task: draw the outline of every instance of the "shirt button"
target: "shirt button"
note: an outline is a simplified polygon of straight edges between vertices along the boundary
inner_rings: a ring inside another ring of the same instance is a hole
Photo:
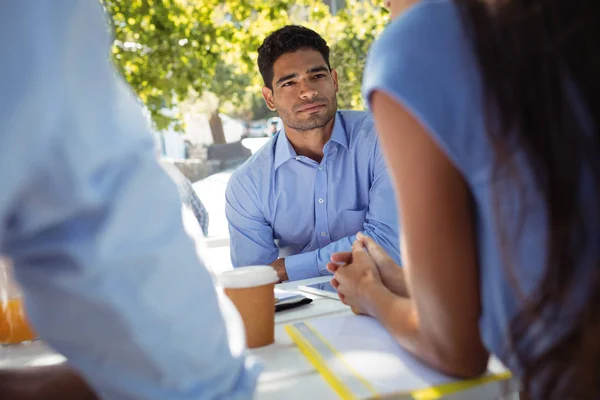
[[[319,198],[318,201],[320,204],[324,203],[324,199],[323,198]]]
[[[319,170],[323,170],[324,168],[321,164],[318,168]]]
[[[321,232],[321,236],[323,237],[327,236],[327,233],[325,232]]]

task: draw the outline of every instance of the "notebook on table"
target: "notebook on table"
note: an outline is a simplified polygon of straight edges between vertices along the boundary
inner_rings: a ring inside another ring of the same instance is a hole
[[[486,375],[474,380],[459,380],[442,374],[422,364],[407,352],[403,350],[375,319],[364,316],[349,315],[319,319],[287,325],[285,329],[304,354],[342,399],[397,398],[428,400],[438,399],[446,395],[498,380],[508,380],[512,375],[498,362],[492,362]]]

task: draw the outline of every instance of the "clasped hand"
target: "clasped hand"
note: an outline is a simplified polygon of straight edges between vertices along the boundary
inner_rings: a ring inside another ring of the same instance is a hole
[[[334,274],[331,284],[335,287],[342,302],[351,307],[355,314],[374,315],[373,302],[378,293],[388,290],[395,292],[393,288],[403,284],[403,271],[384,250],[371,238],[358,232],[357,239],[353,244],[351,252],[336,253],[332,255],[331,260],[327,265],[327,269]]]

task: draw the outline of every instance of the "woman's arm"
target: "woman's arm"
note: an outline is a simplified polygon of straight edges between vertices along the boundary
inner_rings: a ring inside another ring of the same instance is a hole
[[[464,179],[421,124],[402,106],[382,92],[375,92],[371,98],[373,111],[382,146],[396,190],[399,213],[402,219],[403,257],[411,299],[400,298],[388,292],[377,296],[375,315],[394,335],[402,346],[435,367],[449,374],[466,377],[478,375],[486,370],[488,354],[481,341],[478,323],[481,312],[476,244],[470,192]]]

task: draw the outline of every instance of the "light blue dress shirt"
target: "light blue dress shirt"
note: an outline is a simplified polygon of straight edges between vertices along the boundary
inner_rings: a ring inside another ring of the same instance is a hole
[[[226,214],[229,224],[232,263],[235,267],[258,264],[269,264],[285,255],[285,266],[290,280],[305,279],[327,274],[326,265],[334,252],[350,251],[356,233],[360,231],[374,238],[400,264],[398,222],[395,206],[395,196],[380,149],[372,118],[369,113],[362,111],[339,111],[336,115],[331,137],[324,147],[324,156],[320,164],[307,157],[297,155],[282,129],[267,144],[232,174],[226,190]]]
[[[480,325],[482,338],[489,351],[498,356],[518,377],[520,366],[512,353],[514,344],[510,342],[510,325],[512,320],[523,307],[522,298],[535,292],[544,272],[547,249],[546,237],[548,228],[544,200],[540,197],[522,152],[516,152],[516,157],[521,185],[503,175],[494,176],[495,154],[486,129],[483,89],[481,82],[481,72],[462,18],[453,0],[423,0],[391,23],[372,47],[367,61],[363,83],[366,100],[376,90],[385,92],[409,110],[420,122],[464,177],[472,194],[479,262],[482,310]],[[589,247],[581,264],[572,266],[577,270],[574,284],[577,288],[570,297],[556,299],[561,305],[548,321],[537,321],[531,328],[523,342],[518,344],[532,353],[539,351],[558,337],[572,321],[572,312],[584,302],[589,291],[588,277],[597,269],[599,229],[595,217],[598,198],[589,189],[590,175],[583,178],[581,207],[582,214],[590,217]],[[499,211],[494,205],[496,195],[500,196],[499,201],[502,221],[505,226],[510,252],[504,251],[498,223]],[[518,188],[524,188],[523,197],[519,197]],[[545,335],[538,335],[541,328]],[[524,216],[521,225],[519,216]]]
[[[193,244],[182,226],[181,204],[177,189],[157,161],[152,137],[137,101],[114,71],[109,59],[111,42],[101,7],[97,0],[4,1],[0,9],[0,39],[3,51],[0,61],[0,251],[13,259],[16,276],[23,287],[29,317],[42,338],[68,358],[70,363],[81,371],[102,398],[124,400],[162,400],[239,399],[252,397],[258,371],[254,363],[231,347],[210,274],[198,260]]]

